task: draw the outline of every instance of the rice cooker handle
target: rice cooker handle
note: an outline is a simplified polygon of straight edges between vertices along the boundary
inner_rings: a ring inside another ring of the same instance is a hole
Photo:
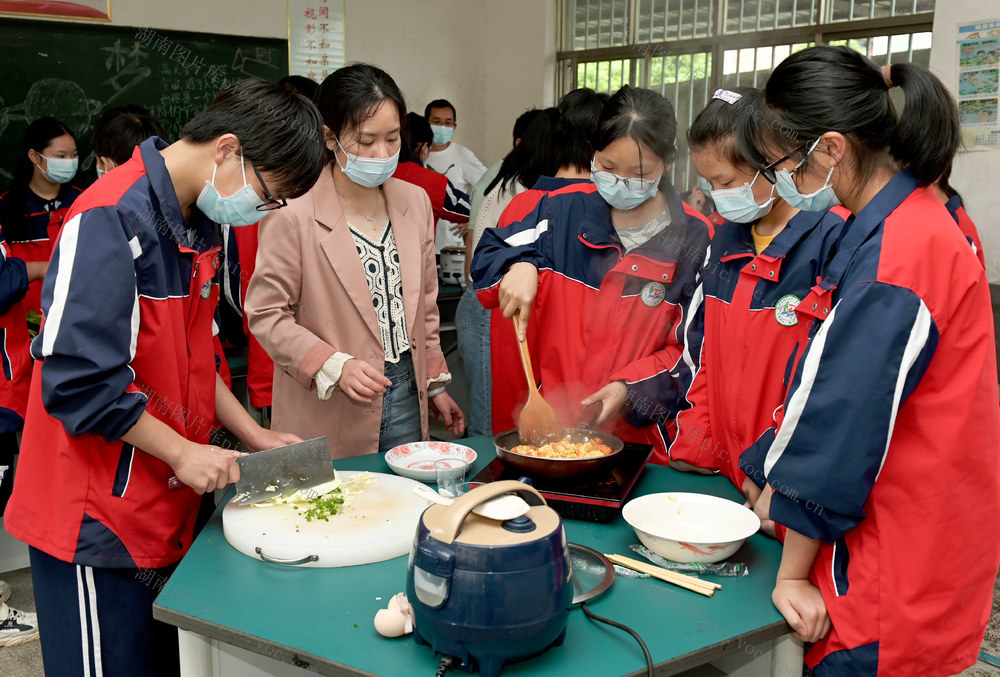
[[[486,484],[456,498],[446,512],[444,516],[432,530],[434,538],[444,543],[451,544],[457,537],[466,518],[477,506],[501,495],[508,493],[515,493],[532,506],[546,506],[545,500],[537,490],[527,484],[514,480],[503,480]]]

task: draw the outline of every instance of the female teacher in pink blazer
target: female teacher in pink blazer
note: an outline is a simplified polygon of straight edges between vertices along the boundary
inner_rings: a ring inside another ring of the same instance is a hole
[[[457,436],[464,428],[464,415],[444,389],[451,379],[440,344],[433,215],[427,195],[420,188],[391,177],[397,162],[407,110],[402,94],[388,74],[372,65],[354,64],[334,72],[322,82],[316,101],[323,119],[330,164],[307,195],[289,201],[287,208],[271,212],[261,223],[256,269],[248,287],[246,309],[250,329],[274,361],[273,426],[307,438],[328,435],[332,454],[341,457],[384,451],[396,445],[428,438],[428,404]]]

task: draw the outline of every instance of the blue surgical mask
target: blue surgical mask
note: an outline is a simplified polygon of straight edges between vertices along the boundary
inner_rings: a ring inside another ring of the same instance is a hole
[[[713,189],[711,184],[708,180],[701,176],[697,176],[697,185],[700,190],[707,196],[711,194]]]
[[[591,179],[597,187],[598,191],[608,204],[617,209],[624,210],[632,209],[644,203],[656,194],[662,174],[655,179],[627,178],[619,176],[610,172],[597,169],[592,159],[591,164]]]
[[[454,128],[449,126],[435,125],[431,125],[431,129],[433,134],[433,141],[434,145],[444,145],[448,143],[452,140],[454,132]]]
[[[841,203],[836,195],[830,182],[836,165],[831,167],[823,186],[818,190],[806,195],[800,194],[792,174],[802,166],[808,156],[817,146],[821,139],[817,139],[809,149],[805,156],[793,170],[782,169],[775,172],[775,186],[779,196],[795,208],[806,211],[826,211]]]
[[[47,169],[42,169],[40,163],[37,165],[42,174],[49,182],[62,184],[68,182],[77,174],[78,164],[78,158],[52,158],[42,155],[41,157],[45,158]]]
[[[227,197],[221,197],[214,185],[218,165],[214,165],[213,173],[211,181],[206,180],[206,184],[196,201],[197,208],[211,220],[220,224],[228,224],[235,227],[252,225],[260,220],[261,214],[257,209],[258,205],[263,205],[264,201],[247,182],[246,177],[245,163],[241,151],[240,158],[243,175],[244,185],[233,194]]]
[[[399,151],[387,158],[369,158],[357,156],[346,151],[340,143],[338,138],[337,143],[347,158],[346,165],[340,165],[340,161],[337,157],[338,164],[345,175],[356,184],[369,188],[373,188],[381,185],[393,175],[398,165]]]
[[[737,223],[752,223],[768,213],[771,209],[775,200],[775,188],[772,187],[770,198],[758,206],[751,187],[761,175],[759,171],[751,182],[735,188],[711,191],[711,196],[720,215],[730,221]]]

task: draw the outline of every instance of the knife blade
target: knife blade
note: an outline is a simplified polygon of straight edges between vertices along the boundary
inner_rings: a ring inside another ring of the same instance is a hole
[[[276,497],[333,480],[335,475],[327,437],[323,436],[302,442],[250,454],[236,459],[240,469],[240,480],[236,482],[236,495],[240,506]]]

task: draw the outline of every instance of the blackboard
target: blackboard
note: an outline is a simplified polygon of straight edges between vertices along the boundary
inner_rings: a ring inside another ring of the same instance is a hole
[[[163,121],[169,140],[176,140],[183,125],[207,106],[219,91],[239,79],[256,75],[274,81],[288,74],[287,40],[76,23],[0,19],[0,178],[0,186],[6,186],[21,152],[23,133],[28,124],[41,116],[52,115],[71,128],[76,137],[80,155],[80,172],[74,183],[84,185],[95,176],[89,140],[95,121],[108,108],[129,103],[144,105]]]

